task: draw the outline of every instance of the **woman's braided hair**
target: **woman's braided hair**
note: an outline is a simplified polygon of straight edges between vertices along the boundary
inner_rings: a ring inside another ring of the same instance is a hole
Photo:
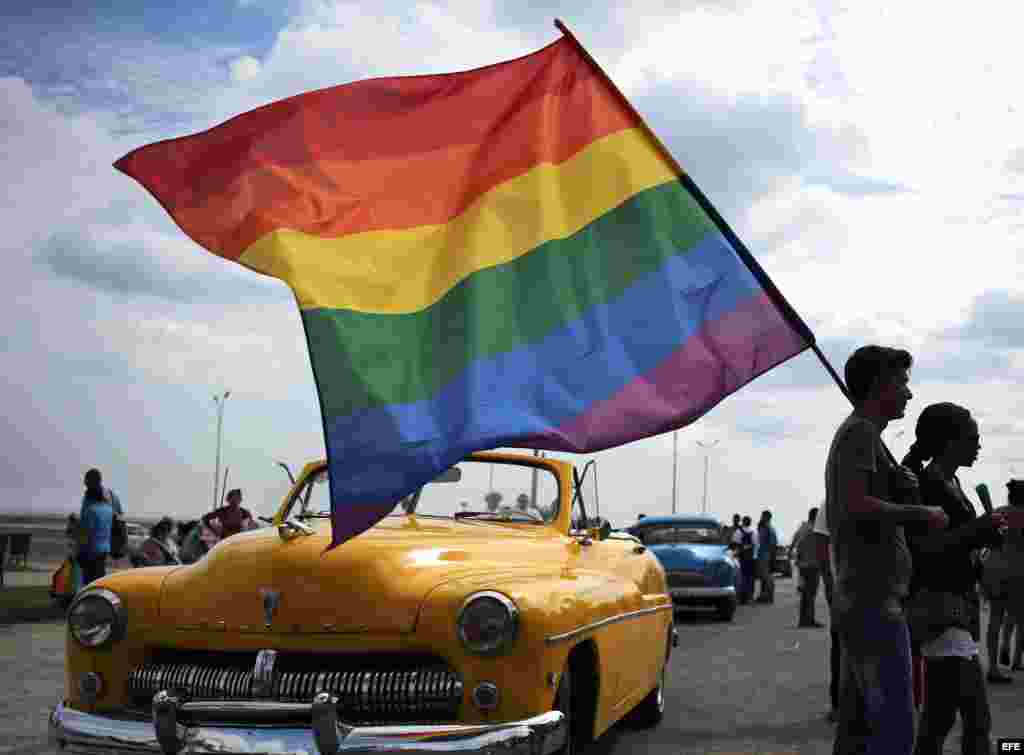
[[[947,443],[960,437],[966,425],[972,418],[971,413],[965,408],[950,402],[942,402],[927,406],[918,418],[915,429],[915,439],[902,463],[916,474],[921,475],[924,469],[924,464],[941,454]]]

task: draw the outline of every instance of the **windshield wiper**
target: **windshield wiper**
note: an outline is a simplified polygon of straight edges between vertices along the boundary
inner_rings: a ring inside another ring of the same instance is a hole
[[[505,511],[501,512],[483,511],[458,511],[453,514],[455,519],[470,518],[485,518],[496,521],[525,521],[533,523],[544,523],[544,520],[536,517],[528,513],[519,511]]]

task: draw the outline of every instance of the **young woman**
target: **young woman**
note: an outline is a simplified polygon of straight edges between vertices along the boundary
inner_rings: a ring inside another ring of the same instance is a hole
[[[139,549],[136,566],[156,566],[176,564],[181,563],[178,553],[178,548],[172,537],[175,523],[168,517],[164,517],[150,530],[150,535],[142,544]]]
[[[999,530],[1006,522],[1002,513],[977,517],[974,508],[962,490],[955,471],[974,464],[981,448],[978,426],[968,410],[949,402],[927,406],[917,421],[915,440],[903,464],[918,474],[923,505],[941,507],[949,518],[949,528],[938,532],[908,531],[914,566],[908,610],[930,595],[937,598],[931,620],[916,626],[911,612],[912,642],[926,660],[924,705],[914,755],[939,755],[959,711],[963,724],[963,754],[989,754],[991,721],[986,688],[979,660],[980,608],[978,596],[976,549],[1000,543]]]
[[[115,511],[113,496],[103,487],[101,473],[96,469],[90,469],[84,476],[85,492],[83,496],[79,516],[79,529],[80,537],[77,557],[81,572],[83,586],[105,576],[107,563],[111,552],[112,528]]]

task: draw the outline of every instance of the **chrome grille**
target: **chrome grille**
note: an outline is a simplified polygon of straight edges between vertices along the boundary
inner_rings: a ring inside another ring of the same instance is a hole
[[[330,692],[339,697],[341,709],[359,715],[442,713],[458,704],[462,696],[462,684],[457,675],[447,670],[366,671],[322,672],[318,673],[298,672],[281,674],[275,689],[276,696],[283,701],[308,702],[320,691]]]
[[[675,570],[667,572],[667,581],[669,588],[677,588],[703,586],[708,585],[708,579],[703,573],[692,571]]]
[[[339,716],[350,721],[397,721],[427,718],[434,720],[454,720],[463,695],[463,685],[459,675],[445,667],[407,669],[350,669],[335,671],[283,671],[276,674],[269,698],[284,702],[311,702],[320,691],[330,692],[339,698]],[[157,691],[172,689],[195,699],[232,700],[258,699],[253,691],[253,672],[236,667],[211,667],[192,664],[151,664],[136,669],[130,673],[128,681],[129,696],[140,706],[146,706]]]
[[[252,696],[252,672],[226,668],[214,668],[179,664],[175,665],[155,665],[145,666],[135,670],[128,677],[129,694],[133,697],[150,696],[160,690],[173,689],[185,691],[189,696],[202,699],[245,699]]]

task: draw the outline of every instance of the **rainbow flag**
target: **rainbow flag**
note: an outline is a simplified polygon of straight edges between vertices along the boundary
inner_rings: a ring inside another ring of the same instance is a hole
[[[761,373],[809,347],[809,336],[784,315],[735,245],[723,235],[694,190],[626,102],[572,39],[564,37],[541,50],[513,61],[461,73],[368,80],[306,93],[245,113],[207,131],[138,148],[114,164],[149,190],[190,237],[213,253],[288,283],[301,312],[322,410],[330,477],[335,545],[375,524],[408,494],[475,450],[515,446],[586,454],[685,426]]]

